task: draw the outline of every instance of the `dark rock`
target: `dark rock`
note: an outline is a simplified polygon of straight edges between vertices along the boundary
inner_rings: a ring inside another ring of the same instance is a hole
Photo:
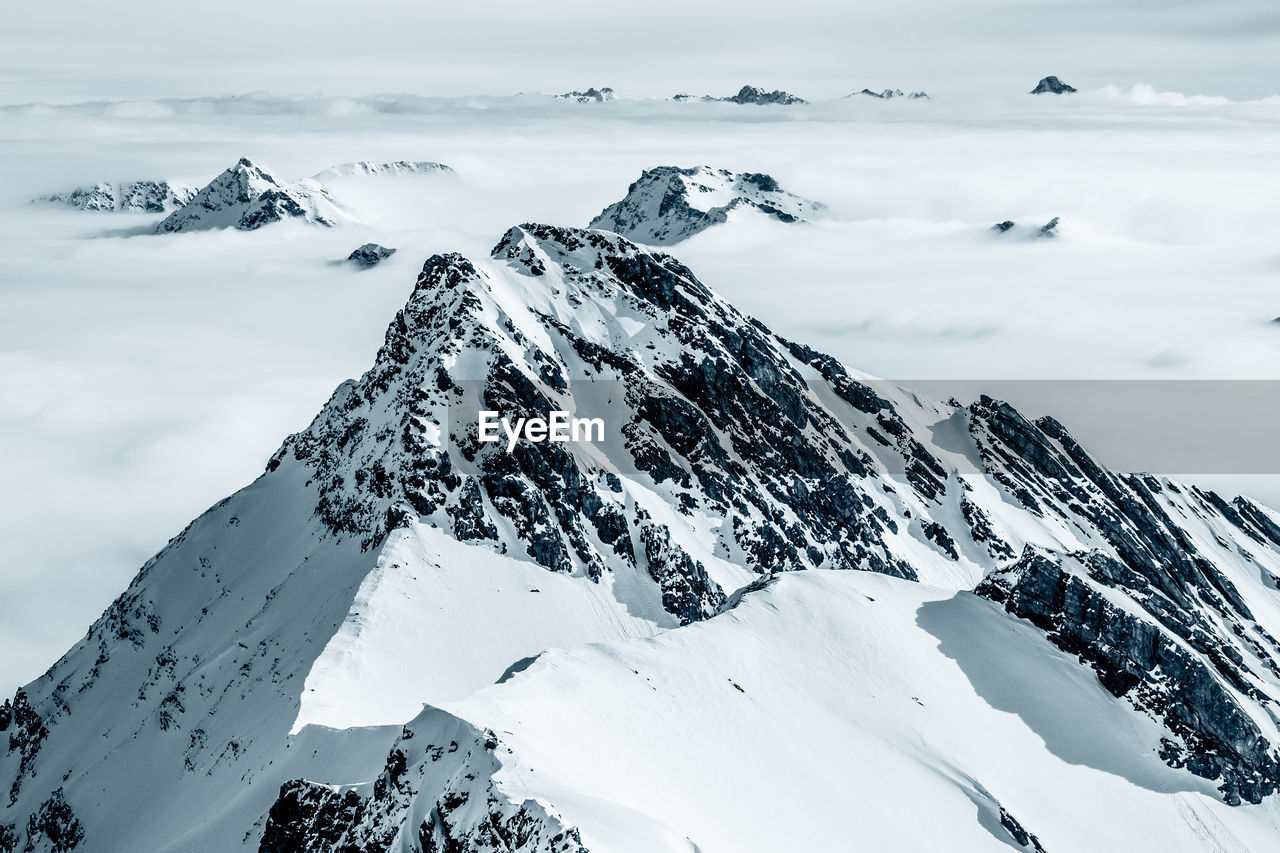
[[[1050,221],[1043,225],[1039,230],[1038,235],[1042,237],[1056,237],[1058,234],[1057,229],[1060,223],[1060,217],[1053,217]]]
[[[608,206],[591,222],[589,227],[610,230],[637,241],[657,245],[676,243],[717,224],[726,222],[731,212],[738,209],[752,209],[783,222],[794,223],[819,217],[826,211],[823,205],[785,191],[773,177],[759,173],[737,173],[705,166],[689,168],[662,166],[644,171],[638,180],[631,184],[624,198]]]
[[[393,255],[397,250],[393,248],[388,248],[375,243],[366,243],[351,252],[347,260],[362,268],[370,268]]]
[[[1045,853],[1044,849],[1035,835],[1027,831],[1004,807],[1000,807],[1000,822],[1019,845],[1025,848],[1030,847],[1037,853]]]
[[[1078,92],[1075,88],[1065,83],[1055,76],[1048,76],[1041,79],[1036,86],[1030,93],[1033,94],[1041,94],[1050,93],[1054,94],[1073,93]]]
[[[28,820],[27,827],[27,850],[33,850],[36,844],[44,844],[37,839],[44,838],[53,853],[63,853],[77,849],[85,839],[84,830],[65,798],[62,788],[58,788],[50,796]]]
[[[922,91],[918,91],[907,93],[900,89],[886,89],[878,92],[865,88],[863,90],[844,96],[847,98],[858,96],[866,96],[876,98],[882,100],[887,100],[904,97],[908,99],[930,99],[929,95]]]
[[[744,105],[748,104],[757,105],[768,105],[772,104],[787,105],[803,104],[808,102],[782,90],[769,91],[748,85],[744,85],[736,95],[720,98],[706,97],[702,100],[711,101],[720,101]]]
[[[574,100],[580,103],[601,102],[615,100],[615,93],[613,89],[609,87],[603,87],[599,89],[592,87],[585,91],[574,91],[557,95],[554,98],[564,100]]]
[[[992,225],[992,230],[999,232],[1006,232],[1013,228],[1015,224],[1012,220],[1006,220]]]

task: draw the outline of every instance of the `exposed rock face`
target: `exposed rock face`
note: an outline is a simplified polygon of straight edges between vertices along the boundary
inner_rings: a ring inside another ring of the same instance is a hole
[[[1015,224],[1012,220],[1006,220],[992,225],[992,230],[1000,232],[1006,232],[1013,228]]]
[[[451,175],[455,174],[452,168],[444,164],[431,161],[415,161],[399,160],[380,163],[365,161],[359,161],[337,165],[316,174],[314,179],[322,182],[341,178],[360,177],[376,177],[406,175]]]
[[[1170,734],[1162,756],[1171,764],[1218,781],[1227,802],[1258,802],[1280,787],[1280,757],[1244,707],[1245,702],[1272,705],[1280,669],[1280,644],[1255,619],[1244,598],[1174,518],[1207,513],[1222,517],[1255,541],[1272,542],[1274,522],[1247,500],[1230,505],[1213,495],[1141,475],[1119,476],[1104,470],[1051,417],[1029,422],[1007,405],[985,397],[970,407],[970,428],[987,470],[1028,510],[1097,529],[1105,541],[1098,547],[1067,554],[1025,548],[1019,560],[989,575],[976,591],[1044,630],[1051,641],[1093,666],[1105,688],[1164,723]]]
[[[375,243],[366,243],[351,252],[347,260],[362,268],[371,268],[394,254],[397,249],[385,247]]]
[[[495,787],[493,778],[508,750],[497,737],[434,709],[407,726],[388,756],[384,771],[375,781],[339,792],[328,786],[302,780],[286,783],[272,806],[258,853],[330,853],[337,850],[382,853],[392,850],[398,838],[412,838],[423,853],[450,853],[467,850],[476,853],[588,853],[576,828],[566,825],[559,815],[534,800],[515,802]],[[414,734],[418,724],[438,738],[434,743]]]
[[[704,95],[703,101],[720,101],[744,105],[748,104],[759,105],[767,105],[771,104],[786,105],[805,104],[805,100],[782,90],[767,91],[760,88],[748,85],[744,85],[736,95],[719,98]]]
[[[647,170],[629,188],[625,197],[607,207],[591,222],[590,227],[611,230],[642,243],[661,245],[677,243],[709,227],[726,222],[732,210],[751,209],[786,223],[805,221],[821,216],[826,206],[787,192],[769,175],[754,173],[736,173],[707,166],[688,168],[663,166]]]
[[[81,187],[71,191],[44,196],[34,201],[61,204],[87,211],[102,212],[153,213],[166,213],[181,207],[191,200],[198,191],[193,187],[173,181],[142,181],[111,183],[99,183],[91,187]]]
[[[592,87],[585,91],[574,91],[557,95],[554,97],[559,100],[572,100],[582,103],[601,102],[615,100],[615,93],[613,89],[609,87],[603,87],[599,89]]]
[[[157,225],[157,234],[233,227],[239,230],[253,230],[288,218],[325,226],[335,226],[344,216],[322,186],[313,180],[305,180],[292,184],[284,184],[275,175],[243,157],[236,165],[226,170],[192,197],[185,206],[175,211]]]
[[[884,100],[888,100],[896,98],[919,99],[930,99],[929,95],[923,91],[918,91],[907,93],[900,89],[887,89],[877,92],[864,87],[864,89],[846,96],[848,98],[859,96],[866,96]]]
[[[1055,216],[1048,222],[1040,227],[1039,231],[1039,235],[1043,237],[1056,237],[1058,233],[1057,229],[1060,223],[1060,218]]]
[[[1067,84],[1055,76],[1048,76],[1041,79],[1033,90],[1029,94],[1043,94],[1050,93],[1055,94],[1074,93],[1078,90]]]

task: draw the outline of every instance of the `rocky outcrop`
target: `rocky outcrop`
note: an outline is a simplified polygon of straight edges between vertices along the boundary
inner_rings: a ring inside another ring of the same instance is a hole
[[[1037,228],[1029,235],[1025,229],[1017,229],[1016,223],[1011,220],[1001,221],[991,226],[991,230],[1000,234],[1015,232],[1016,236],[1039,238],[1057,238],[1061,233],[1058,229],[1061,223],[1060,217],[1055,217]]]
[[[481,731],[440,711],[429,709],[409,724],[389,754],[383,773],[373,782],[341,791],[300,779],[285,784],[270,810],[258,853],[388,853],[401,837],[413,838],[422,853],[508,853],[588,853],[576,828],[566,824],[557,814],[535,800],[513,801],[494,784],[508,750],[492,732]],[[443,736],[430,742],[416,734],[417,729]]]
[[[366,243],[352,251],[347,258],[348,261],[361,268],[370,268],[377,265],[394,254],[397,249],[385,247],[375,243]]]
[[[886,89],[878,92],[865,88],[860,91],[852,93],[844,97],[849,98],[862,96],[871,97],[882,100],[890,100],[896,98],[905,98],[910,100],[923,99],[930,99],[930,97],[925,91],[916,91],[907,93],[900,89]]]
[[[970,426],[988,473],[1029,510],[1097,530],[1101,541],[1091,550],[1063,553],[1027,548],[1017,562],[991,574],[976,590],[1044,630],[1051,641],[1092,665],[1104,687],[1163,722],[1169,733],[1162,756],[1172,765],[1218,781],[1227,802],[1258,801],[1280,788],[1280,756],[1243,708],[1242,701],[1273,703],[1274,680],[1280,676],[1280,645],[1257,621],[1238,589],[1175,521],[1189,509],[1259,531],[1267,529],[1214,496],[1138,475],[1122,476],[1105,471],[1052,417],[1029,422],[1010,407],[985,397],[970,407]]]
[[[174,181],[139,181],[112,183],[99,183],[89,187],[80,187],[70,191],[43,196],[34,201],[65,205],[86,211],[99,212],[154,213],[167,213],[182,207],[196,195],[197,189]]]
[[[808,103],[805,100],[787,92],[780,90],[767,91],[761,88],[748,85],[744,85],[737,94],[725,97],[704,96],[703,101],[718,101],[746,105],[794,105]]]
[[[334,226],[344,217],[321,184],[309,179],[290,184],[280,181],[275,175],[243,157],[237,164],[222,173],[193,196],[187,204],[172,213],[157,225],[156,233],[166,233],[227,228],[254,230],[273,223],[288,219],[324,226]]]
[[[581,103],[586,103],[610,101],[615,99],[615,91],[609,87],[603,87],[599,89],[593,87],[583,91],[572,91],[554,96],[558,100],[571,100]]]
[[[1078,90],[1062,81],[1056,76],[1048,76],[1041,79],[1029,94],[1044,94],[1048,93],[1055,94],[1074,93]]]
[[[629,186],[626,197],[606,207],[588,227],[610,230],[642,243],[665,245],[679,242],[714,225],[728,221],[730,214],[737,210],[753,210],[785,223],[808,221],[825,214],[824,205],[787,192],[769,175],[754,173],[736,173],[707,166],[688,168],[662,166],[647,170]]]
[[[363,177],[377,177],[411,175],[421,175],[430,176],[455,174],[452,168],[444,164],[431,161],[418,161],[399,160],[379,163],[367,161],[358,161],[336,165],[314,175],[314,179],[322,182],[344,178]]]

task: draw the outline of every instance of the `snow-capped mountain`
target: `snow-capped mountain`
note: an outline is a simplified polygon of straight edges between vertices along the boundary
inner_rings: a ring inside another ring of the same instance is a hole
[[[314,180],[306,179],[290,184],[282,182],[274,174],[246,158],[242,158],[197,192],[186,205],[172,213],[156,226],[157,233],[203,230],[233,227],[239,230],[252,230],[286,219],[295,219],[313,224],[332,226],[343,220],[345,215],[321,184]]]
[[[901,89],[885,89],[879,92],[865,88],[860,91],[852,93],[844,97],[849,98],[860,96],[872,97],[883,100],[888,100],[896,98],[919,99],[929,99],[930,97],[925,91],[917,91],[906,93]]]
[[[198,191],[193,187],[176,182],[144,180],[112,183],[99,183],[89,187],[80,187],[70,191],[43,196],[34,201],[68,205],[85,211],[104,212],[153,213],[167,213],[183,206],[195,196]]]
[[[787,105],[803,104],[808,103],[804,99],[782,90],[769,91],[755,86],[745,85],[734,95],[723,97],[704,96],[702,100],[707,101],[719,101],[739,104],[766,105],[772,104]],[[676,96],[677,101],[683,98]]]
[[[592,87],[584,91],[573,91],[553,96],[559,100],[572,100],[583,103],[611,101],[615,99],[615,91],[609,87],[603,87],[599,89]]]
[[[1280,523],[1265,509],[1158,478],[1107,472],[1052,418],[1029,421],[998,400],[939,403],[867,378],[737,312],[676,259],[607,232],[528,225],[509,229],[487,258],[429,257],[368,372],[341,385],[308,428],[286,439],[257,481],[204,513],[152,560],[77,646],[0,710],[0,777],[10,794],[0,813],[0,849],[123,851],[740,851],[872,849],[1264,849],[1279,831],[1276,695],[1280,694]],[[601,436],[577,441],[481,441],[481,410],[513,419],[560,411],[602,418]]]
[[[662,166],[644,171],[639,179],[631,184],[624,198],[608,206],[591,222],[589,227],[614,231],[635,241],[659,245],[679,242],[709,227],[726,222],[736,210],[753,210],[787,223],[807,221],[824,214],[825,206],[785,191],[772,176],[758,173],[738,173],[706,166],[687,168]]]
[[[1055,94],[1074,93],[1078,90],[1061,80],[1056,76],[1051,75],[1041,79],[1029,94],[1044,94],[1048,93]]]
[[[401,160],[381,163],[366,161],[359,161],[341,164],[329,168],[313,176],[315,180],[323,182],[341,178],[405,175],[451,175],[456,174],[452,168],[444,164],[431,161],[412,161]]]

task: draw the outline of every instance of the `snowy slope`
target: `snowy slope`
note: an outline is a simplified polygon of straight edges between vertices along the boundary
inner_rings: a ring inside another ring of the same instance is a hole
[[[79,187],[71,191],[43,196],[35,201],[67,205],[81,210],[99,212],[168,213],[183,206],[197,194],[196,188],[178,182],[145,180],[110,183],[98,183],[90,187]]]
[[[12,794],[0,814],[0,849],[148,850],[341,850],[438,850],[820,849],[855,836],[886,844],[896,824],[914,850],[945,837],[955,849],[997,849],[1026,828],[1053,849],[1106,845],[1088,828],[1149,810],[1116,837],[1123,850],[1144,830],[1173,850],[1201,843],[1252,850],[1276,825],[1276,695],[1280,695],[1280,525],[1265,510],[1155,478],[1117,475],[1100,468],[1056,420],[1029,421],[997,400],[941,404],[865,377],[737,312],[676,259],[605,232],[527,224],[507,231],[487,258],[429,257],[368,372],[341,385],[308,428],[286,439],[258,481],[207,512],[152,560],[79,645],[0,710],[0,777]],[[516,417],[562,409],[606,418],[601,442],[489,444],[476,440],[478,407]],[[899,802],[937,810],[936,827],[916,827]],[[774,804],[786,818],[763,828],[748,820]],[[778,574],[811,569],[863,570],[780,580]]]
[[[186,205],[172,213],[156,226],[157,233],[203,230],[234,227],[239,230],[253,230],[284,219],[297,219],[310,224],[333,226],[346,217],[333,201],[324,187],[314,180],[308,179],[292,184],[283,183],[274,174],[243,157],[236,164],[223,172],[195,194]]]
[[[408,767],[385,780],[381,798],[369,784],[356,791],[384,812],[346,830],[346,840],[371,838],[380,824],[408,825],[388,850],[413,850],[417,823],[463,835],[474,824],[434,778],[434,746],[450,744],[460,718],[495,736],[469,767],[478,774],[490,775],[504,804],[535,802],[551,814],[555,832],[575,831],[586,849],[611,853],[884,850],[919,851],[1033,849],[1017,844],[1016,830],[1034,835],[1046,851],[1268,850],[1280,822],[1278,804],[1233,809],[1216,798],[1211,785],[1165,766],[1156,755],[1162,732],[1150,720],[1125,710],[1070,656],[1048,647],[1031,626],[1012,621],[983,599],[873,574],[819,571],[781,577],[717,619],[654,638],[544,654],[524,671],[442,712],[431,709],[405,726],[412,737],[398,742]],[[284,829],[282,807],[268,833],[269,841]],[[295,786],[287,799],[302,800],[317,789]],[[520,849],[557,849],[546,842]]]
[[[780,221],[790,223],[809,220],[824,213],[824,206],[787,192],[769,175],[754,173],[737,173],[705,166],[686,168],[663,166],[647,170],[630,186],[625,197],[605,208],[588,227],[614,231],[638,242],[660,245],[679,242],[713,225],[724,223],[738,210],[754,210]]]

